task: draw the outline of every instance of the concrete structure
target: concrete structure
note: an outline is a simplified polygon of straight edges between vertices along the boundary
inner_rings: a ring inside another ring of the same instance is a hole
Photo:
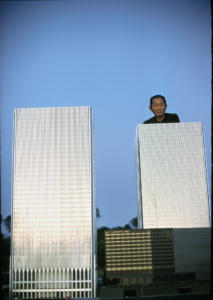
[[[197,121],[192,123],[176,123],[154,124],[141,124],[137,126],[136,144],[138,205],[138,222],[139,228],[206,228],[210,226],[209,203],[207,185],[207,174],[206,170],[204,142],[202,124]]]
[[[59,298],[70,296],[74,298],[83,297],[94,297],[96,285],[95,270],[95,241],[96,237],[95,218],[94,179],[93,136],[93,121],[91,107],[64,107],[60,108],[30,108],[16,109],[14,119],[13,197],[12,218],[12,246],[10,292],[18,294],[23,298],[33,299],[46,298]]]

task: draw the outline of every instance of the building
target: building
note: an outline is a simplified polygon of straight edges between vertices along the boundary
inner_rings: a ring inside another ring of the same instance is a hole
[[[106,274],[106,286],[101,290],[103,298],[131,296],[139,297],[145,295],[178,294],[181,290],[185,292],[202,293],[210,291],[210,258],[211,232],[210,228],[190,228],[173,229],[169,228],[155,229],[142,229],[134,230],[126,229],[105,231]]]
[[[131,285],[135,284],[144,285],[148,285],[152,283],[155,274],[160,272],[165,274],[174,272],[174,262],[173,239],[173,234],[172,229],[164,229],[154,229],[134,230],[126,229],[105,231],[105,240],[106,270],[107,278],[111,280],[118,277],[121,285]]]
[[[16,109],[14,115],[13,184],[12,223],[12,237],[10,277],[10,291],[14,294],[19,294],[22,298],[35,299],[71,297],[73,298],[94,297],[96,288],[95,261],[95,241],[96,237],[95,216],[93,140],[93,122],[92,111],[90,107],[63,107],[61,108],[30,108]]]
[[[209,204],[207,184],[207,178],[204,142],[202,124],[198,122],[190,123],[144,124],[137,125],[136,143],[137,173],[138,209],[138,222],[139,228],[208,228],[210,225]]]

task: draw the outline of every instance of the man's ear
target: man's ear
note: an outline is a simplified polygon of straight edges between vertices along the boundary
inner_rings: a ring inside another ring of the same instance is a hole
[[[152,107],[150,105],[149,109],[153,112]]]

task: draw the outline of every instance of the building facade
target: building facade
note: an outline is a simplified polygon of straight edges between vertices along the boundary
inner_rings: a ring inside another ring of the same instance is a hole
[[[106,266],[106,277],[111,280],[118,277],[120,285],[128,286],[133,285],[150,285],[153,281],[155,274],[173,274],[175,269],[174,264],[173,237],[173,233],[172,229],[165,228],[167,229],[148,229],[134,230],[126,229],[105,231],[105,244]]]
[[[195,274],[195,281],[209,281],[211,278],[211,228],[191,228],[181,229],[177,228],[173,230],[174,253],[175,265],[175,270],[177,274],[181,274],[186,272],[190,273],[190,272]]]
[[[209,204],[207,184],[207,178],[204,142],[202,124],[198,122],[190,123],[176,123],[154,124],[141,124],[137,126],[136,141],[137,182],[138,200],[138,220],[139,228],[208,228],[210,225]]]
[[[12,224],[12,237],[10,277],[10,291],[14,294],[18,294],[23,298],[33,299],[46,298],[59,298],[70,296],[74,298],[95,296],[96,277],[95,272],[96,249],[95,204],[94,193],[93,122],[92,111],[90,107],[64,107],[60,108],[30,108],[16,109],[14,116],[13,181]]]
[[[192,292],[197,293],[210,291],[211,236],[211,228],[180,228],[182,229],[161,228],[144,229],[132,230],[128,229],[112,230],[105,230],[105,237],[106,275],[106,283],[109,287],[102,289],[103,295],[108,292],[108,298],[112,297],[119,293],[118,297],[123,297],[126,295],[138,297],[145,295],[161,295],[176,294],[182,291],[186,293]],[[112,286],[114,289],[109,295]]]

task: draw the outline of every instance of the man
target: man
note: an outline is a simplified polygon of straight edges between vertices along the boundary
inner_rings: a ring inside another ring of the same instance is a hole
[[[144,124],[159,123],[171,123],[180,122],[178,115],[176,114],[165,113],[167,106],[165,97],[161,95],[156,95],[150,98],[150,109],[153,113],[155,116],[145,121]]]

